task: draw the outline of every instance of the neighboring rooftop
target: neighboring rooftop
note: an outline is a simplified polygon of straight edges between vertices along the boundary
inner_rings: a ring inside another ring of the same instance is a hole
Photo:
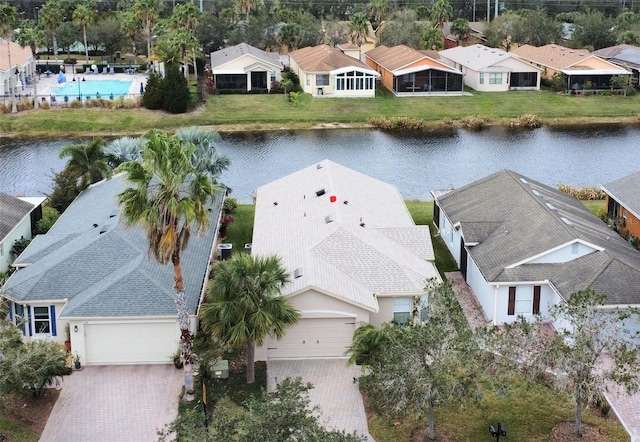
[[[626,209],[633,213],[640,220],[640,171],[636,172],[601,186],[604,191],[619,203]]]
[[[468,46],[460,46],[440,51],[441,56],[461,65],[476,71],[480,71],[491,67],[500,66],[500,63],[510,58],[513,58],[524,63],[525,62],[512,53],[496,48],[492,48],[479,44]]]
[[[245,43],[240,43],[240,44],[219,50],[211,53],[211,65],[212,69],[217,68],[244,55],[250,55],[260,60],[277,66],[281,66],[278,53],[273,53],[267,52],[252,46]]]
[[[365,53],[365,56],[386,69],[391,72],[398,71],[411,66],[415,66],[416,63],[422,62],[423,67],[428,66],[438,69],[453,72],[451,71],[459,72],[439,61],[439,54],[435,51],[419,51],[404,45],[399,45],[392,47],[381,45]]]
[[[10,41],[7,46],[7,40],[5,40],[0,37],[0,71],[8,71],[10,67],[9,62],[9,49],[11,52],[11,64],[14,66],[22,66],[26,64],[32,56],[31,49],[28,47],[23,47],[16,43]]]
[[[29,215],[36,205],[28,201],[0,192],[0,243],[4,240],[25,217],[29,216]]]
[[[360,61],[343,53],[341,50],[325,45],[318,45],[320,46],[307,47],[294,51],[289,54],[290,58],[294,60],[302,71],[309,72],[330,72],[338,69],[355,67],[361,70],[371,71],[371,68]]]

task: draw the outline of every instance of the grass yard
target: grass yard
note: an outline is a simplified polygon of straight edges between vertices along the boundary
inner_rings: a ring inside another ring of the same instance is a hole
[[[255,205],[251,204],[239,204],[234,215],[234,221],[228,225],[225,242],[233,244],[233,252],[244,251],[244,245],[252,242],[252,235],[255,209]]]
[[[0,436],[5,436],[7,441],[12,442],[37,442],[39,439],[39,435],[23,426],[20,425],[0,414]]]
[[[596,215],[598,215],[598,212],[607,210],[606,209],[606,200],[581,200],[581,203],[587,207],[590,211]]]

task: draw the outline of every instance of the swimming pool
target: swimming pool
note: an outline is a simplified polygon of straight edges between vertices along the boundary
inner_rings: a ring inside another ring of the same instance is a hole
[[[70,98],[81,96],[85,99],[90,98],[97,98],[98,94],[102,98],[109,98],[121,96],[125,96],[128,94],[132,84],[132,80],[93,80],[77,81],[81,77],[76,77],[76,81],[72,81],[67,82],[62,86],[50,87],[48,94],[60,97],[67,96]]]

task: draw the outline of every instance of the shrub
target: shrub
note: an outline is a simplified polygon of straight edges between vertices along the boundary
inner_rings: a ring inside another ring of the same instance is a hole
[[[187,81],[176,65],[167,65],[165,78],[162,80],[161,87],[163,94],[163,101],[162,108],[166,111],[172,113],[185,113],[188,108],[190,97],[189,89]]]
[[[69,106],[74,109],[81,108],[83,107],[83,104],[81,100],[73,100],[69,102]]]
[[[12,101],[10,100],[5,103],[0,103],[0,114],[6,114],[11,112],[12,105]]]
[[[444,127],[449,128],[453,128],[454,126],[454,122],[452,118],[447,117],[442,120]]]
[[[238,205],[237,199],[231,197],[227,197],[224,201],[223,206],[224,212],[227,214],[231,214],[235,213],[236,210]]]
[[[560,191],[570,195],[580,200],[600,200],[605,199],[606,195],[600,188],[596,187],[590,187],[576,188],[572,186],[564,184],[560,184],[557,186]]]
[[[518,126],[529,128],[539,128],[542,124],[539,117],[534,114],[525,114],[518,117]]]
[[[14,260],[16,258],[24,251],[31,241],[32,240],[22,237],[19,239],[15,240],[15,241],[12,246],[10,251],[13,256]]]
[[[34,104],[32,99],[30,98],[22,98],[17,104],[17,110],[20,111],[30,110],[34,108]]]
[[[207,77],[205,80],[205,88],[208,94],[212,95],[216,93],[216,86],[214,81],[212,77]]]
[[[151,73],[148,78],[146,86],[142,99],[142,104],[145,108],[150,109],[161,109],[163,105],[163,101],[162,78],[159,74],[155,73]]]
[[[231,223],[236,219],[233,215],[225,215],[222,219],[220,225],[219,234],[224,237],[226,234],[228,226]]]
[[[472,115],[462,118],[461,122],[465,128],[473,130],[480,130],[484,128],[491,120],[490,118],[485,116],[479,115]]]
[[[375,127],[384,130],[421,130],[427,128],[427,122],[421,119],[405,117],[374,117],[369,120],[370,124]]]
[[[47,101],[45,101],[40,103],[40,108],[46,110],[50,109],[51,106],[49,102]]]
[[[42,208],[42,217],[36,224],[36,234],[43,234],[47,233],[60,216],[60,213],[54,208],[45,204]]]

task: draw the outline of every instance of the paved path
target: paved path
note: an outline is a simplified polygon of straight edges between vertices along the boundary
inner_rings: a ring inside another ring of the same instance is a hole
[[[65,377],[62,386],[62,390],[39,442],[149,442],[158,440],[157,431],[176,418],[179,398],[183,380],[183,373],[172,365],[139,365],[135,366],[90,366]]]
[[[292,360],[268,361],[268,382],[267,387],[270,392],[274,389],[278,381],[288,377],[301,377],[304,382],[309,382],[315,386],[309,393],[311,406],[319,406],[322,413],[319,420],[326,428],[345,430],[350,433],[355,431],[359,434],[367,436],[369,441],[375,441],[368,433],[368,426],[362,398],[358,386],[353,380],[362,374],[359,366],[346,367],[346,359],[314,359],[312,360]]]

